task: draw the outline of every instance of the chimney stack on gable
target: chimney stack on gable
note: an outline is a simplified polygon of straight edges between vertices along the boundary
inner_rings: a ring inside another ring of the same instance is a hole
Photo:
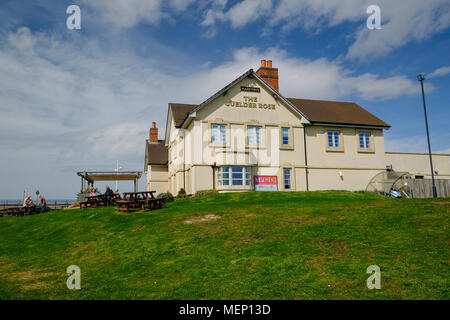
[[[261,60],[261,67],[255,72],[273,88],[277,91],[279,91],[279,85],[278,68],[273,68],[272,65],[272,60]]]
[[[152,143],[158,143],[158,128],[156,128],[156,122],[152,122],[152,128],[150,128],[149,133],[149,142]]]

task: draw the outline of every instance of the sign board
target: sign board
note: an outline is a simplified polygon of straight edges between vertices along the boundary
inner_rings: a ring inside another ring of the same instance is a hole
[[[241,86],[241,91],[250,92],[260,92],[260,88],[258,87],[253,87]]]
[[[278,191],[278,185],[277,176],[254,176],[254,181],[255,191]]]

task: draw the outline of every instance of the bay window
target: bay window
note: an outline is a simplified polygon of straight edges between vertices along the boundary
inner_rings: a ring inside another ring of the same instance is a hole
[[[251,174],[250,167],[232,166],[225,166],[219,168],[218,175],[218,181],[220,186],[251,186]]]

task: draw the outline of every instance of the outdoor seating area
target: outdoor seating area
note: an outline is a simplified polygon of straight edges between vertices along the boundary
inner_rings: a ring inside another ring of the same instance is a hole
[[[100,194],[102,195],[91,196],[87,197],[87,200],[79,203],[80,208],[93,208],[109,206],[117,206],[118,211],[126,212],[129,213],[131,208],[132,209],[136,208],[142,210],[153,210],[160,209],[165,207],[165,198],[157,198],[153,195],[157,192],[155,191],[143,191],[139,192],[126,192],[122,193],[122,197],[118,194],[110,195]]]
[[[103,194],[99,194],[101,195],[93,196],[88,196],[86,201],[79,202],[80,208],[94,207],[93,208],[104,206],[115,206],[117,201],[121,199],[120,195],[118,194],[109,195]]]
[[[165,198],[157,198],[153,195],[157,191],[143,191],[141,192],[127,192],[123,193],[123,196],[121,200],[116,201],[116,206],[117,204],[118,211],[121,211],[129,213],[131,208],[138,208],[142,210],[152,210],[161,209],[165,207]]]
[[[0,217],[13,216],[25,216],[30,215],[37,214],[41,213],[41,207],[39,206],[30,206],[26,207],[14,207],[1,210],[0,211]]]

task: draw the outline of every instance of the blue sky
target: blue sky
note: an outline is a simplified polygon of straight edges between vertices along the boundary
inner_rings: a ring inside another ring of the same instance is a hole
[[[0,3],[0,151],[0,199],[20,198],[24,190],[32,194],[38,188],[49,198],[74,198],[80,182],[75,172],[82,170],[113,170],[117,158],[123,168],[129,170],[144,170],[144,144],[151,122],[156,120],[163,136],[168,102],[199,103],[250,68],[257,68],[261,59],[271,59],[280,72],[280,92],[288,97],[355,101],[393,126],[385,134],[386,150],[409,151],[426,151],[426,139],[420,88],[416,78],[418,73],[425,72],[429,75],[425,83],[433,151],[450,153],[449,107],[450,95],[450,2],[441,0],[418,1],[310,0],[205,0],[175,0],[17,1],[7,0]],[[81,7],[81,30],[67,30],[66,25],[66,9],[71,3]],[[366,7],[375,3],[381,8],[382,30],[368,30]],[[120,183],[121,191],[131,188],[131,184]]]

